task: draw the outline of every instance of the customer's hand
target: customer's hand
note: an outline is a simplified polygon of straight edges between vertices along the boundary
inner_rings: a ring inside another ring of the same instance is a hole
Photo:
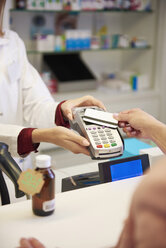
[[[20,246],[17,248],[45,248],[45,246],[40,242],[36,239],[34,238],[21,238],[20,241]]]
[[[64,127],[59,126],[57,127],[46,129],[34,129],[32,133],[32,142],[35,143],[46,142],[54,144],[64,148],[76,154],[82,153],[86,155],[89,155],[89,151],[87,149],[88,146],[90,145],[88,140],[85,138],[75,133],[75,132]]]
[[[148,114],[140,109],[130,109],[132,110],[127,110],[114,115],[114,118],[119,121],[119,127],[123,128],[123,130],[127,135],[129,137],[148,138],[153,140],[153,136],[154,138],[156,131],[158,134],[158,130],[164,125],[152,116]]]
[[[83,96],[83,97],[71,100],[68,100],[64,102],[61,106],[61,109],[63,114],[66,119],[71,120],[73,119],[72,113],[72,109],[76,107],[91,106],[96,106],[101,108],[105,110],[106,110],[106,109],[103,103],[100,101],[96,99],[92,96]]]

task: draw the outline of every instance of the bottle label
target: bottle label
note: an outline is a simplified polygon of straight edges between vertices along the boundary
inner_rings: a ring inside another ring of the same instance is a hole
[[[43,211],[45,211],[46,212],[51,211],[55,209],[55,199],[52,200],[43,202]]]
[[[31,169],[29,169],[21,173],[17,182],[19,186],[19,189],[28,194],[33,196],[35,194],[40,193],[41,190],[44,184],[44,182],[43,175],[41,173]]]

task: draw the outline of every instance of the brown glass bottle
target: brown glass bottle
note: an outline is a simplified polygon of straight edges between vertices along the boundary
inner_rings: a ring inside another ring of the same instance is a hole
[[[44,184],[40,192],[41,193],[36,194],[32,196],[32,209],[34,214],[40,216],[46,216],[50,215],[54,212],[55,206],[55,176],[50,166],[51,162],[51,160],[50,156],[44,155],[39,155],[37,156],[36,157],[36,168],[35,170],[43,174]]]

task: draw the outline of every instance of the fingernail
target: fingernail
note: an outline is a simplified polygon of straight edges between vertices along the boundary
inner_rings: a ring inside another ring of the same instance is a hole
[[[113,117],[116,119],[117,119],[119,114],[117,113],[113,113]]]
[[[131,131],[133,129],[130,127],[126,127],[127,132],[128,131]]]
[[[83,140],[83,145],[85,146],[89,146],[90,144],[87,140]]]
[[[122,128],[125,127],[125,123],[121,122],[119,122],[119,126]]]

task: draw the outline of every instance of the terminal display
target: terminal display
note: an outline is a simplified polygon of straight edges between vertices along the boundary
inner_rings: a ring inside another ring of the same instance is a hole
[[[134,156],[126,158],[115,160],[105,162],[101,163],[98,164],[99,168],[99,173],[101,182],[111,182],[115,181],[143,175],[146,170],[150,167],[149,163],[149,159],[147,154],[143,154],[143,155]]]

